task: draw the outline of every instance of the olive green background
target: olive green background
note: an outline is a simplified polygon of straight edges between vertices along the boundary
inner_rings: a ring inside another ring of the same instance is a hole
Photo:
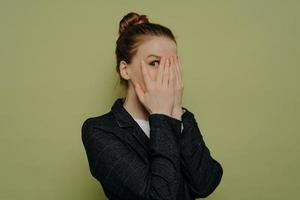
[[[151,21],[169,27],[177,38],[179,54],[182,58],[184,83],[183,105],[190,109],[195,115],[201,131],[212,155],[223,165],[224,172],[222,181],[216,190],[206,199],[217,200],[251,200],[255,199],[270,200],[295,199],[299,198],[299,163],[299,101],[299,88],[300,2],[295,0],[203,1],[101,1],[1,0],[0,5],[0,89],[1,94],[0,115],[0,149],[1,162],[0,179],[0,200],[62,200],[105,199],[101,185],[91,176],[81,140],[81,125],[86,118],[103,114],[109,111],[114,100],[122,94],[115,68],[115,57],[114,52],[119,22],[126,13],[133,11],[147,15]]]

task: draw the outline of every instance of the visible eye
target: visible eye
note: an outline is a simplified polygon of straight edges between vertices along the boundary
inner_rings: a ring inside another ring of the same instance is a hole
[[[158,67],[159,63],[159,60],[155,60],[151,62],[150,65],[157,67]],[[153,64],[157,62],[158,64],[157,65]]]

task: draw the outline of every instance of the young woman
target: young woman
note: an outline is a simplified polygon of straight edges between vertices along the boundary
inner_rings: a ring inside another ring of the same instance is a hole
[[[116,99],[112,106],[110,111],[102,115],[86,119],[82,126],[82,138],[92,176],[100,182],[105,194],[110,200],[148,200],[152,199],[159,200],[190,200],[201,197],[206,197],[213,192],[220,182],[223,174],[223,169],[220,163],[213,158],[204,141],[193,113],[181,105],[183,92],[182,71],[181,63],[177,54],[176,41],[171,31],[164,26],[149,22],[147,16],[132,12],[124,16],[119,25],[119,37],[116,43],[117,71],[120,76],[120,83],[126,87],[126,97]]]

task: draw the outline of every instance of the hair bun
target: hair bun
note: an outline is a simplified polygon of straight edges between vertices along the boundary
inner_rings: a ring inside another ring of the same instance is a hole
[[[143,23],[149,23],[149,21],[146,15],[138,15],[140,14],[133,12],[131,12],[129,13],[123,17],[119,24],[119,35],[121,35],[125,30],[131,26]]]

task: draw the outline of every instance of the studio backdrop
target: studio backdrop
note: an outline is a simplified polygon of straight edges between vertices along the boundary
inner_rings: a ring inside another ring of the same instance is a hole
[[[100,1],[92,0],[80,1],[62,0],[58,1],[46,0],[0,0],[0,153],[1,160],[0,171],[0,200],[96,200],[105,199],[102,187],[90,174],[87,160],[81,139],[81,127],[84,120],[89,117],[102,115],[110,110],[113,100],[124,94],[118,82],[119,78],[116,71],[116,59],[114,54],[120,19],[129,12],[136,12],[147,15],[152,22],[161,24],[171,29],[178,43],[178,52],[182,59],[184,87],[183,105],[192,110],[199,124],[201,132],[213,156],[223,165],[224,173],[220,185],[208,199],[215,200],[268,200],[299,199],[300,177],[299,117],[300,31],[300,1],[261,0],[197,1],[128,1]]]

